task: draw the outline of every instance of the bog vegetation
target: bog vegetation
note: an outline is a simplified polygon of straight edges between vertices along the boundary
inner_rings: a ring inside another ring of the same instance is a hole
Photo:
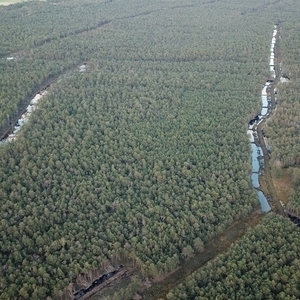
[[[144,275],[152,278],[174,269],[179,262],[192,256],[212,237],[221,232],[236,219],[249,213],[258,201],[250,183],[250,145],[246,135],[247,123],[259,110],[262,85],[269,75],[269,47],[273,26],[284,12],[297,4],[290,0],[271,4],[267,1],[160,1],[144,1],[55,1],[22,3],[0,8],[1,73],[0,88],[0,125],[4,126],[9,123],[22,104],[50,80],[56,81],[49,89],[48,94],[19,133],[16,141],[0,146],[1,258],[0,299],[40,299],[61,297],[63,289],[81,273],[87,273],[100,267],[103,261],[123,255],[135,261]],[[77,66],[86,63],[86,71],[80,73]]]

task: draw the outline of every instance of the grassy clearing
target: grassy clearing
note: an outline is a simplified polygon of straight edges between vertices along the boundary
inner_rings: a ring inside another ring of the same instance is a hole
[[[288,196],[295,187],[295,185],[292,180],[292,178],[287,169],[283,169],[282,171],[282,175],[278,178],[273,178],[273,184],[279,198],[283,203],[287,204],[288,200]]]

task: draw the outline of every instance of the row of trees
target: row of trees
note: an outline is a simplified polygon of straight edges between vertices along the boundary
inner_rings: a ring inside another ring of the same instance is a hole
[[[300,297],[299,280],[299,263],[300,263],[298,250],[300,246],[299,231],[289,220],[280,216],[270,213],[254,228],[248,231],[242,239],[234,244],[225,254],[220,255],[206,265],[205,267],[186,278],[184,282],[168,293],[167,299],[260,299],[296,299]]]

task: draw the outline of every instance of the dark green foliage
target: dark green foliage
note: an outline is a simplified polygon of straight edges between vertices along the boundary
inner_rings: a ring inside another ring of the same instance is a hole
[[[202,245],[239,217],[249,213],[257,201],[250,184],[250,146],[246,135],[247,121],[259,110],[261,85],[268,75],[269,42],[277,14],[271,10],[269,19],[259,12],[254,22],[251,8],[259,7],[261,1],[248,2],[227,0],[219,2],[133,1],[119,1],[108,3],[84,1],[61,1],[45,3],[26,3],[0,9],[1,41],[7,41],[1,54],[17,57],[12,61],[2,60],[3,77],[0,101],[6,109],[1,118],[2,125],[21,102],[48,78],[62,74],[58,83],[51,86],[48,96],[40,102],[39,108],[22,129],[16,141],[0,148],[1,250],[1,299],[27,298],[40,299],[57,296],[79,273],[98,268],[104,260],[125,253],[140,265],[144,274],[154,277],[171,270],[182,260],[201,250]],[[76,66],[84,62],[88,63],[86,73],[79,73]]]
[[[195,272],[168,294],[167,299],[254,299],[298,299],[300,295],[299,277],[300,257],[298,250],[300,246],[299,229],[292,224],[288,219],[277,216],[271,213],[264,218],[262,222],[253,229],[249,230],[244,237],[233,245],[227,253],[219,256],[209,263],[200,271]]]
[[[299,85],[300,72],[299,67],[299,49],[298,42],[300,38],[299,31],[295,30],[299,25],[299,20],[290,16],[283,25],[282,36],[280,43],[282,66],[282,73],[290,79],[288,82],[279,84],[277,91],[278,108],[275,114],[267,124],[266,131],[271,140],[272,154],[271,158],[275,167],[286,167],[298,165],[300,161],[299,152],[300,154],[299,141],[299,114],[300,110],[299,97],[300,90]],[[293,8],[297,11],[297,7]]]
[[[299,167],[300,159],[300,146],[299,131],[300,121],[299,117],[300,113],[300,104],[299,100],[300,88],[300,74],[299,63],[300,49],[298,43],[300,39],[300,32],[294,29],[300,26],[299,19],[295,16],[299,11],[299,7],[293,4],[293,10],[287,8],[284,14],[284,22],[282,26],[280,45],[280,53],[282,64],[282,74],[290,79],[288,82],[280,83],[277,88],[277,93],[278,107],[275,113],[265,127],[265,131],[269,139],[272,151],[271,156],[271,163],[275,174],[281,177],[281,168],[288,168],[288,173],[296,187],[295,191],[291,191],[291,195],[289,195],[288,211],[299,216],[300,210],[299,186],[300,180],[300,171]]]
[[[289,201],[287,205],[287,212],[295,216],[300,217],[300,191],[299,186],[298,186],[295,191],[293,191],[289,197]]]

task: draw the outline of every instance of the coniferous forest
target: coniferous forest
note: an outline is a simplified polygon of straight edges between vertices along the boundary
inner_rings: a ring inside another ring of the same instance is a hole
[[[269,1],[265,0],[186,0],[144,1],[48,0],[19,3],[0,7],[0,133],[13,124],[20,112],[37,93],[46,89],[48,93],[38,102],[38,107],[18,132],[15,141],[0,144],[0,185],[1,225],[0,299],[66,299],[66,288],[76,281],[79,275],[88,274],[100,269],[106,261],[118,263],[129,260],[138,268],[140,277],[152,280],[173,271],[178,265],[201,251],[212,238],[222,233],[230,224],[257,209],[258,199],[251,183],[251,147],[246,133],[249,120],[261,110],[261,88],[269,76],[269,50],[274,24],[280,24],[282,34],[280,43],[283,69],[290,82],[279,84],[277,96],[278,106],[276,113],[266,125],[265,131],[272,149],[270,162],[280,175],[280,170],[289,166],[296,186],[299,182],[298,169],[298,114],[299,76],[298,64],[299,44],[298,20],[300,5],[296,0]],[[169,294],[167,299],[228,299],[235,294],[234,288],[223,288],[239,282],[241,299],[299,299],[299,230],[286,219],[271,214],[226,253],[214,260]],[[299,210],[299,192],[296,187],[289,204],[293,212]],[[256,286],[257,295],[249,290],[248,285]]]
[[[195,272],[173,290],[168,293],[167,299],[266,299],[298,299],[300,295],[299,282],[299,256],[298,252],[300,245],[299,230],[295,231],[294,226],[289,220],[275,215],[271,213],[265,217],[263,221],[253,229],[247,232],[241,240],[231,247],[229,251],[219,256],[205,266],[202,270]]]
[[[299,194],[300,172],[299,165],[300,159],[299,136],[299,115],[300,111],[299,98],[299,84],[300,72],[298,67],[299,49],[297,42],[300,38],[299,33],[295,28],[299,27],[299,19],[294,19],[293,23],[288,22],[284,23],[284,29],[282,33],[281,50],[282,64],[282,74],[285,80],[282,81],[277,92],[279,101],[277,110],[275,114],[265,126],[265,131],[269,139],[272,150],[271,160],[274,176],[280,182],[281,180],[290,182],[290,187],[285,191],[288,200],[287,207],[287,211],[293,215],[300,217],[300,199]],[[295,11],[299,12],[299,8],[295,7]]]

